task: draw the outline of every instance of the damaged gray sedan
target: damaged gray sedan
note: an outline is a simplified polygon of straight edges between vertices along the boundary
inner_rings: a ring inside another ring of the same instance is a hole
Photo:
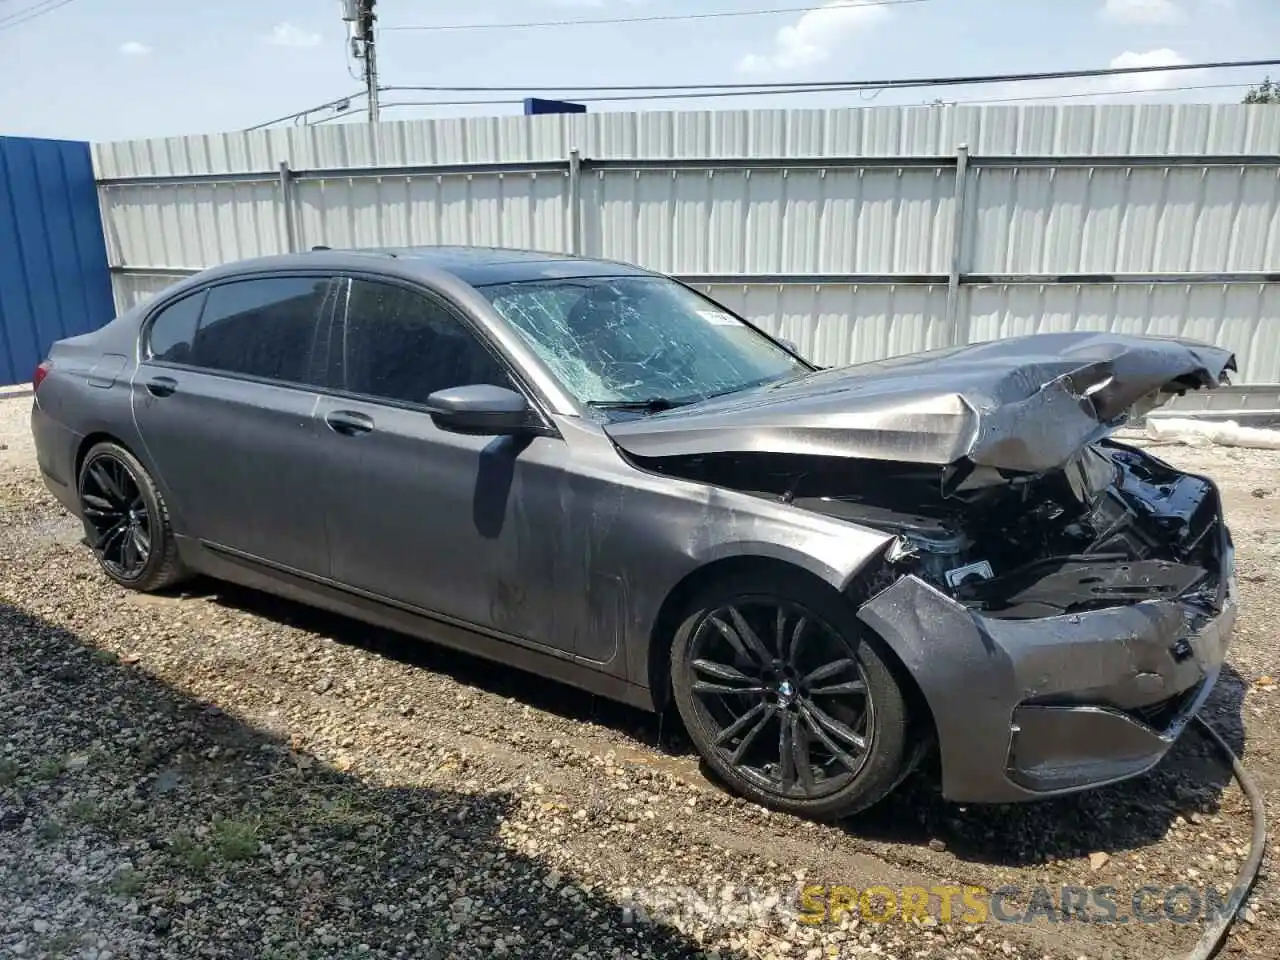
[[[1219,385],[1235,367],[1231,353],[1195,342],[1093,333],[1036,335],[825,371],[680,282],[627,265],[510,250],[418,248],[290,255],[223,266],[185,280],[94,333],[57,343],[37,372],[32,424],[45,483],[78,518],[105,574],[125,588],[156,591],[197,573],[242,583],[465,650],[652,710],[675,706],[704,760],[733,791],[774,808],[819,818],[846,815],[885,797],[930,747],[937,747],[945,796],[970,803],[1027,800],[1115,782],[1157,764],[1216,682],[1235,615],[1232,546],[1215,485],[1107,438],[1117,425],[1183,391]]]

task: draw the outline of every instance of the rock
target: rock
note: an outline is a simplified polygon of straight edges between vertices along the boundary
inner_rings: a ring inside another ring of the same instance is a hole
[[[1105,852],[1097,851],[1089,855],[1089,862],[1091,870],[1097,871],[1103,868],[1111,860],[1110,855]]]
[[[928,848],[935,852],[944,852],[946,849],[946,845],[944,841],[938,838],[933,838],[928,841]]]
[[[50,928],[50,926],[48,922],[42,919],[37,919],[32,922],[32,930],[38,934],[44,934],[48,932]]]
[[[328,692],[333,686],[333,680],[328,677],[324,677],[314,685],[313,689],[316,693],[321,694]]]

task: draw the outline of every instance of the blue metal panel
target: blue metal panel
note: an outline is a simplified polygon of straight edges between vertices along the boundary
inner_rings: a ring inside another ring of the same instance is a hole
[[[585,104],[531,97],[524,100],[524,114],[528,116],[550,114],[564,114],[587,113],[587,108]]]
[[[108,262],[89,145],[81,142],[0,137],[0,385],[25,382],[54,341],[97,329],[112,319],[114,311]]]

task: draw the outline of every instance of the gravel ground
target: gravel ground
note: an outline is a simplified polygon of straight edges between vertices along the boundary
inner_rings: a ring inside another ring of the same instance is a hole
[[[1199,935],[1200,923],[1104,924],[1048,921],[1019,924],[854,919],[814,926],[797,922],[794,910],[799,885],[1019,887],[1013,910],[1037,887],[1111,885],[1122,906],[1141,884],[1227,887],[1247,848],[1248,805],[1205,743],[1189,734],[1154,772],[1128,784],[1057,801],[1006,807],[961,807],[940,801],[928,770],[876,809],[842,826],[821,826],[745,805],[707,782],[676,726],[563,687],[259,594],[202,581],[167,596],[143,597],[117,590],[98,574],[77,529],[37,480],[27,424],[30,397],[0,398],[0,918],[0,956],[29,957],[773,957],[1154,957],[1187,950]],[[1230,663],[1206,714],[1243,755],[1275,816],[1280,795],[1280,736],[1272,677],[1279,676],[1280,453],[1164,448],[1159,452],[1180,466],[1212,473],[1223,487],[1238,546],[1244,609]],[[1227,955],[1280,956],[1280,907],[1265,876],[1226,947]]]

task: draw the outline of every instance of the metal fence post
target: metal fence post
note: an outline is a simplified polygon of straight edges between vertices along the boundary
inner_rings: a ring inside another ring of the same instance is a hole
[[[581,202],[581,159],[579,150],[573,149],[569,152],[568,167],[568,221],[567,225],[569,253],[578,255],[581,251],[580,220]]]
[[[296,227],[294,209],[294,188],[292,172],[287,161],[282,160],[279,165],[280,189],[284,223],[287,252],[293,253],[297,251]]]
[[[945,312],[945,331],[951,345],[961,345],[968,342],[968,316],[961,322],[959,309],[960,287],[963,269],[964,237],[967,223],[965,217],[969,155],[968,144],[960,144],[956,152],[956,172],[952,230],[952,244]]]

